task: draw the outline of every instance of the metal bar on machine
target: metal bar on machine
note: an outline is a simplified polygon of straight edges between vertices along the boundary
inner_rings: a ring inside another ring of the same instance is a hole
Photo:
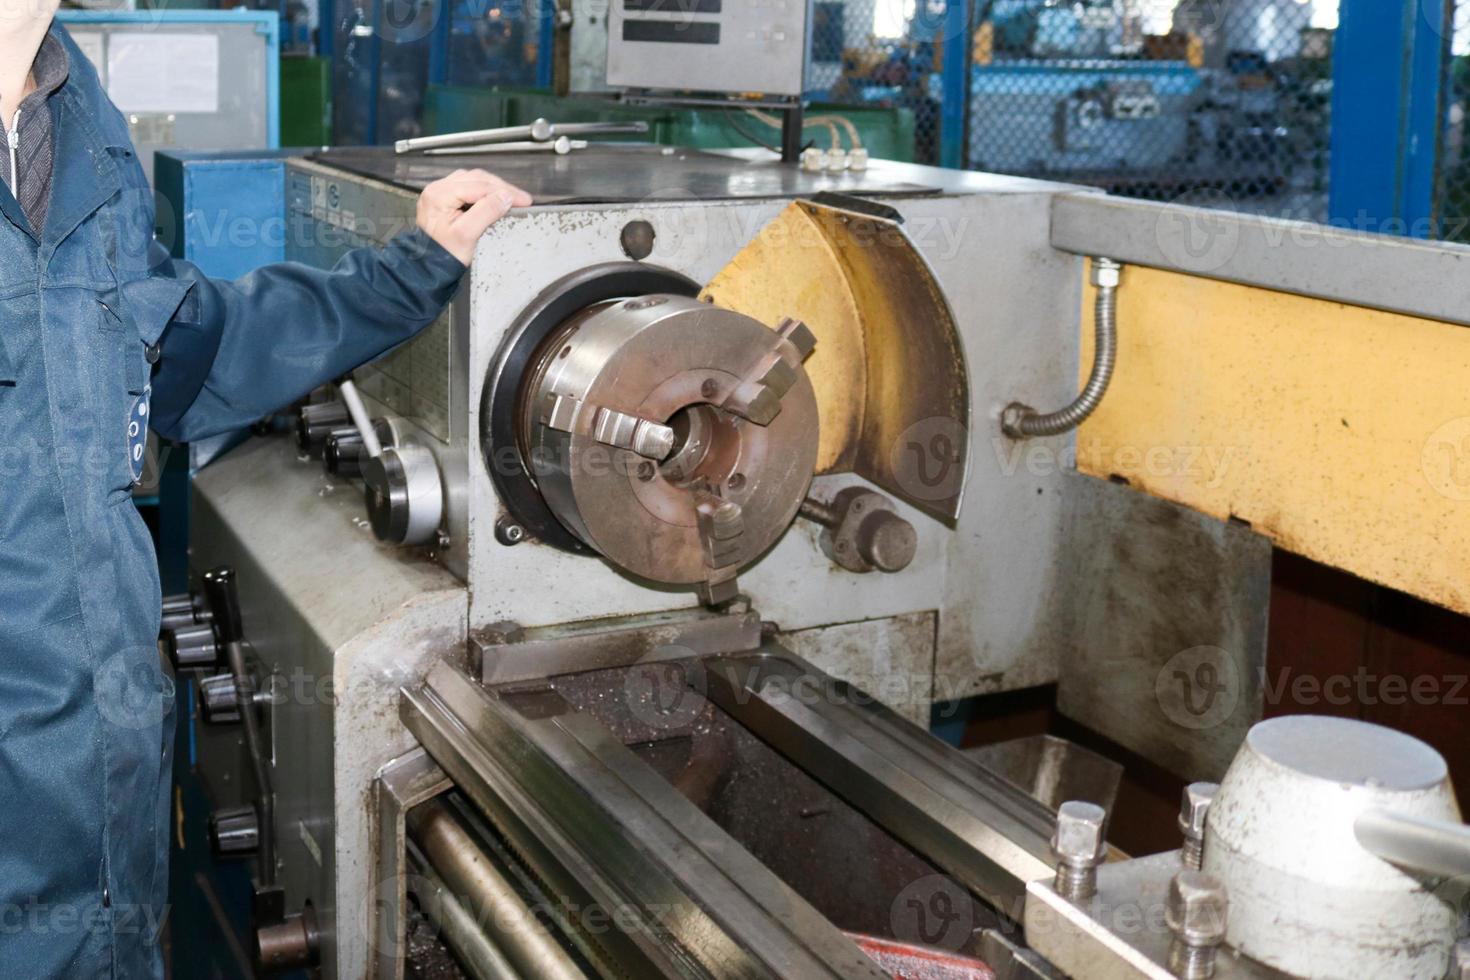
[[[884,974],[847,938],[590,716],[570,711],[529,718],[474,683],[461,672],[446,665],[434,670],[424,688],[405,691],[402,713],[407,726],[472,799],[499,823],[510,808],[523,825],[499,828],[521,850],[541,848],[605,908],[631,910],[648,919],[628,939],[657,940],[665,961],[660,968],[642,968],[637,975],[696,976],[879,978]]]
[[[1059,195],[1053,200],[1051,238],[1054,248],[1080,255],[1107,255],[1117,261],[1460,325],[1470,325],[1470,246],[1369,234],[1321,225],[1079,192]]]
[[[427,859],[410,848],[410,866],[416,879],[413,890],[425,914],[440,932],[464,968],[477,980],[521,980],[521,976],[482,928],[477,916],[467,909]]]
[[[473,921],[489,936],[490,945],[504,954],[516,971],[539,980],[584,980],[586,974],[532,912],[508,880],[496,869],[486,854],[440,800],[431,800],[410,811],[407,817],[410,838],[460,903],[465,904]]]
[[[561,137],[574,138],[592,136],[623,135],[641,135],[649,132],[649,125],[646,121],[625,122],[589,122],[556,124],[541,117],[528,125],[497,128],[399,140],[395,144],[396,153],[403,154],[428,150],[489,144],[522,142],[549,143]]]
[[[905,843],[926,856],[1007,915],[1017,918],[1028,882],[1052,875],[1049,837],[1054,821],[1046,807],[952,748],[874,703],[856,703],[855,692],[791,656],[720,657],[706,662],[710,699],[778,751]]]

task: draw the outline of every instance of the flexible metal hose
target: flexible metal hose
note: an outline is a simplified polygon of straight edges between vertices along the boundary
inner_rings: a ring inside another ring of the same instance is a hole
[[[1095,356],[1090,376],[1078,397],[1070,404],[1058,411],[1042,414],[1026,405],[1014,403],[1007,407],[1002,416],[1002,425],[1006,435],[1016,438],[1055,436],[1071,431],[1096,411],[1107,391],[1116,365],[1118,344],[1117,331],[1117,284],[1122,266],[1109,259],[1095,259],[1093,275],[1097,291],[1095,309]]]

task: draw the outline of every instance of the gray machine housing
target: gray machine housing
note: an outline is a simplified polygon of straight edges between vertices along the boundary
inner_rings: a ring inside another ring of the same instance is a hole
[[[894,575],[844,573],[824,556],[817,527],[801,520],[739,579],[745,604],[793,650],[829,674],[862,687],[914,722],[927,726],[932,706],[974,695],[1054,683],[1075,651],[1146,661],[1139,639],[1167,628],[1239,653],[1243,677],[1265,643],[1262,594],[1269,572],[1269,548],[1260,538],[1070,470],[1066,437],[1018,448],[999,435],[998,413],[1013,398],[1037,405],[1065,403],[1077,385],[1083,259],[1051,247],[1053,201],[1074,188],[1028,180],[880,163],[866,176],[783,176],[779,191],[747,196],[760,179],[730,180],[723,194],[695,194],[671,181],[657,197],[596,201],[570,195],[509,216],[485,235],[461,291],[436,327],[356,375],[375,415],[391,417],[401,441],[423,446],[437,459],[445,500],[443,535],[429,548],[393,549],[372,538],[357,485],[330,477],[283,438],[254,439],[198,475],[191,549],[196,570],[229,563],[237,569],[247,639],[260,662],[287,694],[269,708],[281,874],[290,908],[311,902],[321,925],[323,974],[332,979],[377,976],[374,785],[382,768],[417,745],[399,719],[400,692],[443,661],[480,671],[474,652],[513,628],[543,636],[569,636],[615,623],[675,622],[701,616],[694,595],[632,581],[600,559],[531,540],[509,545],[494,532],[507,513],[479,447],[482,396],[520,314],[556,283],[591,267],[627,262],[622,233],[631,222],[648,222],[657,234],[647,262],[705,284],[793,201],[827,190],[861,193],[894,208],[957,315],[970,391],[969,467],[964,504],[953,528],[898,500],[894,506],[918,531],[918,556]],[[304,159],[287,165],[287,208],[310,232],[293,243],[290,258],[328,267],[345,248],[385,241],[412,221],[414,188]],[[1184,614],[1166,600],[1136,605],[1129,634],[1101,632],[1115,595],[1168,596],[1179,570],[1167,555],[1181,533],[1189,536],[1192,579],[1210,580],[1220,601]],[[1186,764],[1220,769],[1260,707],[1247,696],[1232,715]],[[657,175],[700,167],[700,157],[650,148],[645,159],[612,161]],[[1124,529],[1168,529],[1139,536],[1140,561],[1109,561]],[[824,499],[864,481],[850,474],[818,476],[811,492]],[[534,677],[546,664],[508,652],[494,670]],[[1149,684],[1122,713],[1158,712]],[[595,153],[547,166],[605,170]]]

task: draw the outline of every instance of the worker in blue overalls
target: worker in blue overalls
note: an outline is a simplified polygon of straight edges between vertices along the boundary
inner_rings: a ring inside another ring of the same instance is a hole
[[[330,274],[291,264],[266,268],[235,282],[213,282],[154,243],[154,204],[122,117],[102,89],[93,67],[52,17],[59,0],[4,0],[0,7],[0,357],[0,978],[162,977],[158,938],[166,903],[172,686],[158,658],[159,584],[150,536],[132,502],[148,429],[183,441],[242,427],[407,339],[434,320],[452,295],[484,230],[529,196],[483,171],[459,172],[427,188],[418,202],[417,228],[378,250],[352,252]]]

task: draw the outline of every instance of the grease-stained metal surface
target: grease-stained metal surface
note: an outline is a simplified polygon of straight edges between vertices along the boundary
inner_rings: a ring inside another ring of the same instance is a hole
[[[807,367],[816,384],[823,437],[818,458],[819,472],[850,470],[936,517],[952,523],[957,519],[970,447],[962,438],[948,443],[941,486],[917,471],[928,446],[913,455],[905,446],[914,428],[927,419],[949,419],[959,431],[969,425],[969,387],[964,349],[955,316],[929,267],[900,224],[867,215],[798,201],[767,227],[707,287],[704,298],[770,323],[788,315],[804,320],[819,340]]]
[[[1464,613],[1470,608],[1470,400],[1470,331],[1455,325],[1141,267],[1129,267],[1119,293],[1119,358],[1113,386],[1096,414],[1078,432],[1079,468],[1100,477],[1123,476],[1135,487],[1221,518],[1239,518],[1286,549]],[[1084,314],[1084,366],[1091,362],[1090,314]]]
[[[1057,707],[1064,713],[1187,780],[1220,779],[1249,727],[1261,717],[1271,570],[1271,543],[1245,527],[1223,522],[1120,485],[1072,473],[1069,549],[1063,556],[1068,584],[1057,602],[1063,647]]]

